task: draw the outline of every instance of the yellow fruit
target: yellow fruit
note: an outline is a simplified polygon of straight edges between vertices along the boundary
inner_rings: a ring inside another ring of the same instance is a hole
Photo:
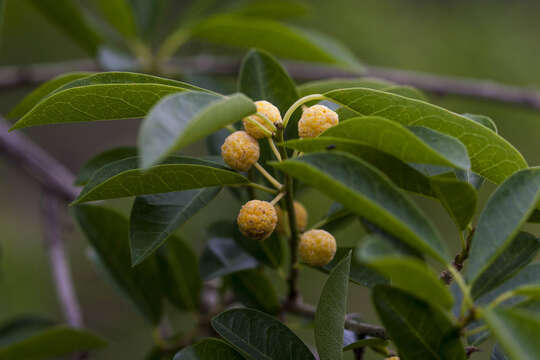
[[[273,205],[269,202],[257,200],[251,200],[242,206],[237,218],[237,222],[241,233],[245,236],[252,239],[264,240],[271,235],[275,228],[278,220],[276,211]]]
[[[336,240],[331,234],[324,230],[320,230],[311,230],[301,235],[299,247],[299,255],[304,263],[314,266],[323,266],[329,263],[333,258],[336,252]]]
[[[299,201],[294,201],[295,216],[296,220],[296,225],[297,229],[301,232],[305,230],[307,225],[308,219],[308,215],[307,211],[303,205]],[[288,220],[288,216],[285,216],[285,213],[278,207],[276,207],[276,211],[278,216],[278,220],[277,229],[280,234],[286,234],[288,231],[289,224]]]
[[[339,121],[338,114],[324,105],[314,105],[304,111],[298,123],[298,133],[301,138],[311,138],[316,137],[329,128],[338,124]]]
[[[265,128],[271,133],[273,133],[275,129],[266,121],[262,119],[256,115],[252,115],[243,119],[243,124],[245,131],[256,139],[260,139],[266,137],[270,137],[270,135],[266,133],[258,126],[251,121],[257,122]],[[265,116],[277,127],[282,125],[282,119],[278,108],[269,102],[264,100],[262,101],[256,101],[255,103],[257,110],[257,112]]]
[[[386,359],[387,360],[399,360],[401,359],[397,356],[393,356]]]
[[[239,171],[246,171],[250,169],[252,165],[258,161],[260,154],[260,150],[258,141],[244,131],[236,131],[228,136],[221,148],[222,157],[226,164],[232,168]]]

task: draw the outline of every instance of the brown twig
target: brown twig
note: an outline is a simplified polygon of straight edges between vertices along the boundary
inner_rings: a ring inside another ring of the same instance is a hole
[[[467,237],[465,241],[465,247],[461,251],[461,252],[456,255],[452,263],[452,264],[458,271],[462,270],[465,260],[468,258],[471,245],[473,236],[476,228],[472,228]],[[440,273],[440,278],[445,284],[449,285],[453,281],[453,277],[449,270],[445,270]]]
[[[440,95],[454,95],[477,98],[540,109],[540,92],[530,88],[506,85],[488,80],[444,76],[412,71],[366,65],[363,76],[377,77],[403,85],[409,85],[428,92]],[[100,67],[92,60],[83,59],[56,63],[0,67],[0,90],[13,88],[24,85],[37,84],[69,71],[98,71]],[[175,59],[163,66],[163,74],[183,73],[219,75],[233,75],[238,72],[240,60],[236,58],[201,55]],[[284,65],[293,77],[298,80],[314,80],[335,77],[341,77],[345,78],[358,77],[358,73],[326,66],[290,61],[283,61]]]

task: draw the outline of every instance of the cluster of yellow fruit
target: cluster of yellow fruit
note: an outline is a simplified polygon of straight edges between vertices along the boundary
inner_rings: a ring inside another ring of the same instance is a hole
[[[228,136],[221,148],[222,157],[227,165],[238,171],[247,171],[258,161],[260,154],[258,139],[274,136],[276,130],[282,128],[283,123],[279,109],[267,101],[255,101],[257,113],[243,119],[244,131],[237,131]],[[243,235],[249,238],[259,240],[267,239],[277,227],[278,232],[283,234],[287,232],[288,226],[288,221],[282,210],[266,201],[252,200],[242,206],[237,218],[239,229]],[[301,258],[305,263],[314,266],[324,266],[332,260],[336,251],[336,242],[334,237],[325,230],[313,229],[301,234],[298,250]],[[323,105],[314,105],[304,110],[298,125],[298,132],[301,138],[316,137],[324,131],[338,123],[338,114]],[[303,205],[295,201],[294,204],[296,227],[301,233],[306,229],[308,217],[307,212]]]

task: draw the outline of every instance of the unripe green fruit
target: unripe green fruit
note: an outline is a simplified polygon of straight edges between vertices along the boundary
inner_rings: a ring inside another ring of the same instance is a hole
[[[237,222],[241,233],[245,236],[252,239],[263,240],[267,238],[271,235],[275,228],[278,220],[276,211],[273,205],[269,202],[258,200],[251,200],[242,206],[237,218]]]
[[[304,111],[298,123],[298,133],[301,138],[311,138],[316,137],[329,128],[338,124],[339,120],[338,114],[324,105],[317,104],[310,107]]]
[[[273,133],[275,129],[272,128],[270,124],[262,119],[256,115],[252,115],[243,119],[243,126],[246,132],[252,136],[257,139],[266,138],[271,136],[263,130],[253,122],[256,122],[261,125],[265,128],[271,133]],[[263,115],[273,123],[275,127],[281,126],[282,122],[281,115],[278,108],[269,102],[264,100],[260,101],[256,101],[255,103],[257,110],[257,112]]]
[[[301,235],[298,251],[303,262],[309,265],[316,266],[323,266],[328,264],[333,258],[336,252],[337,247],[335,238],[331,234],[324,230],[315,229],[317,230],[311,230]]]
[[[221,148],[222,157],[226,164],[232,168],[239,171],[246,171],[250,169],[252,165],[258,161],[260,154],[260,150],[258,141],[244,131],[236,131],[228,136]]]

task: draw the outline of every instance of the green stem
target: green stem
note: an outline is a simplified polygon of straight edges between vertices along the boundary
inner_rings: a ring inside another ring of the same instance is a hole
[[[460,273],[453,265],[448,266],[448,268],[453,277],[460,288],[463,294],[463,304],[464,306],[468,306],[470,309],[474,308],[474,303],[470,294],[470,290]]]
[[[289,243],[290,247],[290,260],[289,275],[287,279],[288,289],[287,301],[294,304],[298,299],[299,294],[297,286],[298,274],[298,258],[297,251],[299,239],[299,233],[296,224],[296,218],[294,206],[293,181],[289,174],[284,174],[284,189],[286,192],[283,202],[284,201],[288,216],[290,231],[290,239]],[[288,157],[287,150],[284,146],[280,146],[279,149],[281,157],[285,161]],[[279,130],[277,136],[279,143],[283,143],[285,126]]]
[[[246,186],[250,186],[257,189],[273,194],[278,194],[278,191],[260,184],[251,182],[245,185]]]
[[[304,97],[296,101],[287,111],[283,119],[283,128],[287,128],[286,127],[290,119],[296,110],[305,103],[310,102],[308,101],[323,100],[326,98],[323,95],[319,94],[313,94]],[[282,138],[280,142],[284,142]]]

